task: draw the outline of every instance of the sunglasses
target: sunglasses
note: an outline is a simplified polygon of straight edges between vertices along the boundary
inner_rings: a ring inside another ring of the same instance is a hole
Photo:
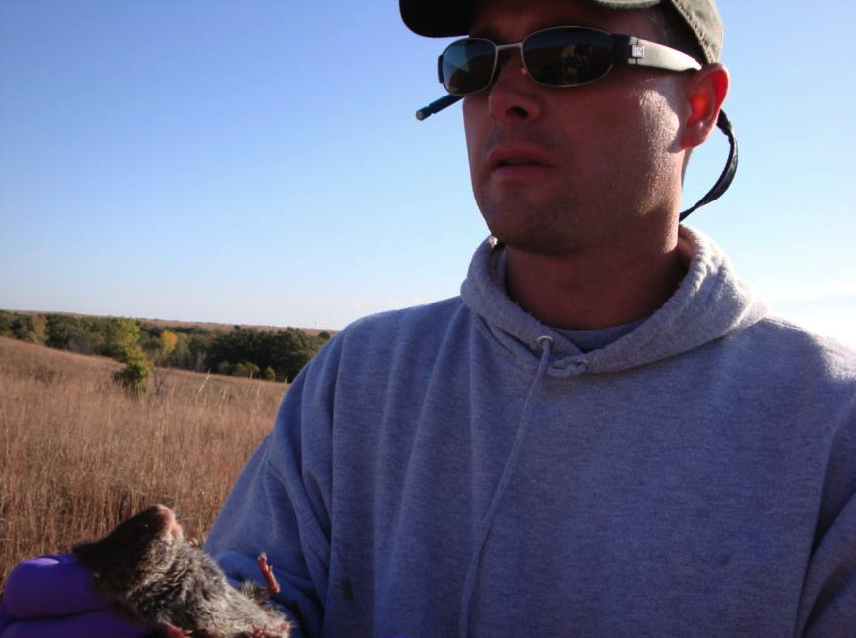
[[[554,87],[568,87],[585,85],[605,77],[615,64],[636,65],[679,72],[700,69],[700,64],[689,55],[667,46],[626,35],[613,34],[593,28],[574,26],[558,26],[535,31],[520,42],[497,44],[486,38],[464,38],[450,43],[440,56],[438,62],[439,79],[448,93],[457,96],[470,95],[489,87],[496,76],[500,52],[511,49],[520,49],[523,64],[530,78],[537,84]]]

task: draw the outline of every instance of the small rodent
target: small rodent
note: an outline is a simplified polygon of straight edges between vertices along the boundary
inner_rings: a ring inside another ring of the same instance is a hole
[[[266,604],[267,597],[280,591],[263,553],[259,558],[259,565],[268,584],[267,590],[254,583],[245,583],[239,591],[229,584],[223,572],[212,558],[188,542],[172,511],[164,505],[155,505],[120,523],[114,530],[99,540],[75,544],[71,550],[79,564],[92,571],[93,589],[113,603],[120,614],[153,627],[153,637],[180,638],[189,635],[202,638],[288,638],[289,624],[285,617]]]

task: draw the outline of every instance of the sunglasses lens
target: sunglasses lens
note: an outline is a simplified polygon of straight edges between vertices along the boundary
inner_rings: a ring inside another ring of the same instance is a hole
[[[443,85],[448,92],[454,95],[463,95],[476,92],[489,85],[493,71],[495,58],[495,48],[492,42],[482,39],[467,38],[453,42],[444,51],[442,57],[442,69]]]
[[[612,40],[609,34],[595,30],[566,27],[557,27],[534,33],[523,42],[523,57],[530,76],[538,83],[555,86],[565,86],[587,83],[604,76],[611,69],[612,49]]]

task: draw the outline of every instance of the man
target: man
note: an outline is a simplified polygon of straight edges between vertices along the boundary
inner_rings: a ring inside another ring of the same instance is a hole
[[[856,367],[852,352],[767,316],[712,241],[678,223],[682,176],[692,150],[712,133],[728,88],[728,74],[718,62],[718,18],[711,0],[677,0],[653,7],[631,0],[482,0],[473,7],[401,0],[402,15],[410,27],[426,35],[468,34],[503,45],[524,41],[522,49],[467,40],[443,56],[446,87],[465,94],[463,109],[474,194],[494,239],[477,248],[460,298],[359,320],[330,341],[290,387],[272,432],[247,465],[205,546],[236,580],[255,576],[257,553],[267,551],[284,591],[277,598],[296,618],[300,634],[307,637],[624,636],[803,636],[833,638],[856,635]],[[664,42],[699,52],[700,66],[658,46]]]
[[[253,573],[252,557],[265,548],[291,588],[286,601],[310,636],[805,636],[856,636],[856,369],[851,353],[768,317],[709,239],[678,225],[681,181],[691,151],[712,133],[727,90],[728,74],[715,60],[719,44],[710,1],[620,11],[582,0],[477,1],[471,14],[405,0],[401,10],[411,28],[451,35],[464,19],[468,34],[506,45],[549,27],[580,25],[660,43],[684,15],[708,25],[696,41],[706,59],[699,70],[683,72],[621,63],[594,79],[595,45],[587,33],[551,34],[528,48],[487,49],[485,64],[479,43],[465,42],[443,59],[444,79],[465,93],[463,112],[474,194],[497,245],[485,241],[474,256],[461,298],[365,319],[339,334],[290,390],[272,436],[250,462],[213,531],[207,548],[232,570]],[[569,70],[591,81],[579,86],[544,86]]]

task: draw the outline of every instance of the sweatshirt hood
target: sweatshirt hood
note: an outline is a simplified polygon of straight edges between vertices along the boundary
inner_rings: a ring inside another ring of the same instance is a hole
[[[548,336],[553,342],[553,353],[546,374],[553,377],[567,377],[587,373],[617,372],[652,363],[690,350],[731,333],[747,328],[766,316],[767,308],[737,276],[723,251],[711,240],[701,233],[686,226],[680,226],[678,248],[680,257],[688,270],[677,290],[667,302],[631,331],[602,348],[584,353],[560,331],[543,324],[510,299],[506,292],[504,247],[487,239],[476,250],[461,289],[463,302],[479,316],[481,329],[523,367],[534,372],[538,367],[541,350],[538,343],[539,337]]]

